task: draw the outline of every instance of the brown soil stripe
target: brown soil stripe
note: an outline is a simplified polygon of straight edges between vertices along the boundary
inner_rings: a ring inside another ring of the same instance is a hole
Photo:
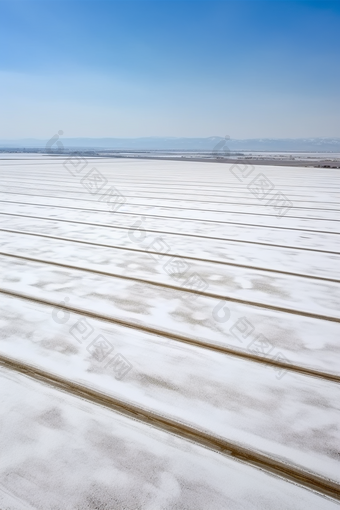
[[[184,211],[199,211],[207,213],[234,214],[256,216],[276,217],[275,214],[256,212],[250,212],[227,210],[220,210],[192,207],[186,207],[170,205],[166,204],[162,205],[150,203],[127,203],[125,205],[157,208],[166,209],[172,209]],[[58,200],[68,200],[86,202],[93,204],[95,204],[96,200],[91,200],[87,198],[71,197],[48,195],[44,195],[38,194],[39,198],[45,198]],[[285,215],[286,218],[299,219],[310,219],[320,221],[340,221],[340,219],[327,218],[323,218],[311,216],[308,217],[300,216]],[[1,191],[0,194],[9,194],[17,196],[32,196],[37,197],[37,193],[23,193],[17,192]],[[309,211],[320,210],[324,211],[339,212],[339,210],[330,209],[298,207],[293,206],[292,210],[297,209],[301,209]],[[260,206],[269,208],[264,204],[244,204],[236,203],[236,205],[244,205],[248,207],[256,207]],[[144,197],[134,197],[124,194],[124,197],[128,197],[136,199]],[[93,211],[98,209],[82,208],[83,209]],[[182,201],[188,202],[193,200],[186,199]],[[109,212],[104,209],[99,211],[103,212]],[[229,203],[224,202],[224,205],[229,205]],[[17,203],[21,203],[25,204],[25,202],[14,202]],[[208,202],[201,202],[203,205]],[[50,207],[55,207],[52,203]],[[129,214],[124,212],[119,214]],[[216,220],[218,224],[221,221]],[[78,195],[81,193],[73,193]],[[199,219],[195,219],[195,221],[199,221]],[[62,207],[57,205],[56,205],[56,207]],[[172,199],[166,199],[170,201]],[[203,218],[202,221],[206,221]],[[215,202],[209,202],[212,203],[217,203]],[[216,221],[214,220],[208,220],[211,221]]]
[[[311,275],[303,273],[297,273],[256,266],[252,266],[223,261],[215,259],[206,259],[185,255],[179,255],[176,253],[167,252],[166,256],[173,257],[200,262],[223,265],[228,266],[261,271],[299,277],[304,278],[329,282],[334,283],[340,283],[340,280],[315,275]],[[92,246],[116,249],[118,250],[136,252],[144,254],[148,253],[153,254],[161,254],[160,252],[149,250],[145,250],[136,248],[124,247],[117,245],[110,245],[81,240],[70,238],[66,238],[31,232],[0,228],[0,231],[4,232],[13,233],[51,239],[66,242],[77,243]]]
[[[192,294],[215,299],[224,300],[228,302],[232,302],[271,310],[279,312],[287,313],[325,321],[336,322],[340,323],[340,318],[332,316],[323,315],[305,311],[257,302],[240,299],[229,296],[207,292],[201,292],[194,290],[177,286],[136,277],[132,277],[108,272],[104,271],[71,265],[53,261],[18,255],[2,252],[0,252],[0,256],[25,260],[30,262],[44,264],[79,271],[131,281],[153,286]]]
[[[241,240],[230,238],[222,238],[204,235],[158,230],[148,228],[145,232],[171,235],[185,237],[190,237],[232,242],[236,242],[248,244],[275,247],[287,249],[292,249],[339,255],[340,252],[316,249],[304,247],[300,247],[285,245],[281,245],[269,243],[254,241]],[[60,218],[29,215],[25,214],[0,212],[0,215],[29,218],[48,221],[52,221],[100,227],[123,230],[127,231],[131,230],[132,226],[128,227],[99,223],[94,223],[76,220],[68,220]],[[139,231],[141,229],[132,229],[135,231]],[[326,234],[334,234],[326,232]],[[247,226],[245,223],[243,226]],[[317,233],[321,233],[316,231],[315,231]]]
[[[54,301],[35,297],[5,289],[0,289],[0,293],[12,297],[26,300],[55,308],[55,307],[98,320],[109,322],[114,324],[161,337],[195,346],[201,348],[210,350],[255,362],[262,364],[285,369],[294,372],[308,376],[316,377],[338,383],[340,382],[340,374],[323,372],[291,363],[285,363],[275,359],[266,359],[248,351],[241,351],[222,345],[209,342],[202,339],[198,340],[164,330],[132,322],[91,311],[71,306],[62,306],[58,303]]]
[[[340,232],[326,231],[311,229],[291,227],[285,227],[273,225],[267,225],[247,223],[243,223],[231,221],[224,221],[216,220],[185,217],[150,214],[145,212],[122,212],[116,211],[115,215],[132,216],[143,216],[153,218],[163,219],[182,220],[190,222],[210,223],[232,225],[245,226],[250,227],[269,228],[282,230],[299,231],[336,235],[340,235]],[[59,205],[24,202],[0,200],[1,205],[7,203],[21,205],[31,205],[41,207],[46,207],[62,209],[85,211],[94,212],[104,214],[113,214],[108,210],[101,210],[82,207],[63,206]],[[305,220],[317,220],[317,218],[295,218],[296,219]],[[340,221],[340,220],[332,220],[319,218],[320,221]],[[265,216],[278,217],[275,215],[270,215],[258,214],[258,216]],[[254,213],[236,213],[239,214],[244,214],[254,216]],[[292,216],[288,218],[295,219]],[[175,209],[181,209],[176,207],[175,207]]]
[[[120,413],[133,419],[172,434],[219,453],[248,464],[291,482],[329,497],[340,500],[340,485],[315,473],[307,471],[298,466],[277,458],[273,458],[259,451],[251,449],[218,436],[212,435],[205,431],[194,427],[188,424],[179,422],[170,417],[159,414],[132,403],[124,401],[84,385],[77,383],[28,364],[0,355],[0,364],[4,367],[26,376],[71,395]]]
[[[224,199],[223,201],[180,198],[174,198],[171,193],[171,197],[155,197],[147,195],[128,195],[124,192],[124,196],[128,198],[158,200],[163,199],[170,202],[174,201],[197,202],[204,204],[208,203],[230,205],[241,205],[257,207],[267,207],[267,205],[260,203],[254,199],[250,199],[254,202],[230,202],[230,197],[218,195],[183,193],[174,193],[177,195],[185,195],[209,197],[219,197]],[[78,196],[84,195],[85,197],[89,197],[89,191],[83,191],[74,186],[65,186],[63,182],[62,193],[71,193]],[[294,205],[293,209],[318,210],[336,212],[340,212],[340,209],[332,208],[298,206]],[[15,182],[13,183],[3,180],[2,182],[8,187],[18,189],[22,189],[32,191],[33,187],[19,186]],[[1,193],[33,196],[37,196],[37,193],[23,193],[15,191],[1,191]],[[295,200],[295,202],[302,203],[316,203],[320,205],[323,202],[310,200]],[[36,188],[34,185],[34,190],[39,191],[47,191],[53,193],[55,192],[53,188]],[[92,202],[96,201],[88,198],[77,198],[77,200],[82,200]],[[52,195],[47,195],[48,198],[68,198]],[[160,192],[155,192],[147,190],[149,194],[160,194]],[[339,206],[338,202],[330,202],[333,204]],[[169,192],[163,191],[162,194],[169,194]],[[142,204],[146,206],[151,204]],[[70,197],[70,199],[74,199],[74,197]],[[243,199],[247,197],[239,197]],[[327,201],[327,205],[331,204]],[[71,189],[65,189],[66,187]],[[134,192],[140,192],[139,190]]]

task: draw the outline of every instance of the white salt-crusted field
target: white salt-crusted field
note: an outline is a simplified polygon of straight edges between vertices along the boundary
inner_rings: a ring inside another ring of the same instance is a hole
[[[340,507],[340,323],[340,238],[340,175],[337,169],[269,167],[190,162],[35,156],[26,157],[2,154],[0,204],[1,329],[0,344],[0,509],[142,509],[152,510],[287,509],[331,509]]]

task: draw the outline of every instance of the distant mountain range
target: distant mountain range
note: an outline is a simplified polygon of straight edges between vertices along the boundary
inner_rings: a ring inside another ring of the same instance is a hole
[[[44,149],[47,144],[54,150],[58,150],[58,143],[62,142],[64,148],[95,149],[105,149],[121,151],[123,150],[132,151],[196,151],[229,150],[233,152],[246,151],[301,152],[305,151],[320,152],[340,152],[340,138],[312,138],[290,139],[272,139],[268,138],[254,139],[230,139],[226,140],[222,137],[215,136],[206,138],[146,137],[148,138],[68,138],[60,137],[59,140],[55,137],[49,140],[34,139],[0,140],[0,148],[31,148]]]

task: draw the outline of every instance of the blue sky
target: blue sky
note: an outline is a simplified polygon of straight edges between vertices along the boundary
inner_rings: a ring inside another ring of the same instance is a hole
[[[233,138],[283,137],[340,137],[340,2],[282,1],[240,0],[236,1],[126,0],[81,0],[0,0],[0,139],[30,137],[47,138],[62,128],[65,137],[212,136],[229,135]]]

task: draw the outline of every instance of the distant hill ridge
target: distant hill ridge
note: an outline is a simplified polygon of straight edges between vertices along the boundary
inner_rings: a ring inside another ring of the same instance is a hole
[[[213,150],[218,145],[219,150],[242,151],[301,151],[324,152],[340,152],[340,138],[319,138],[281,139],[272,138],[244,139],[229,139],[227,140],[223,137],[214,136],[205,138],[159,137],[129,138],[65,138],[61,136],[59,140],[61,141],[65,148],[82,148],[101,149],[124,150],[153,150],[208,151]],[[15,148],[44,148],[49,140],[35,139],[4,140],[0,140],[0,148]],[[53,145],[53,148],[58,149],[57,145]]]

